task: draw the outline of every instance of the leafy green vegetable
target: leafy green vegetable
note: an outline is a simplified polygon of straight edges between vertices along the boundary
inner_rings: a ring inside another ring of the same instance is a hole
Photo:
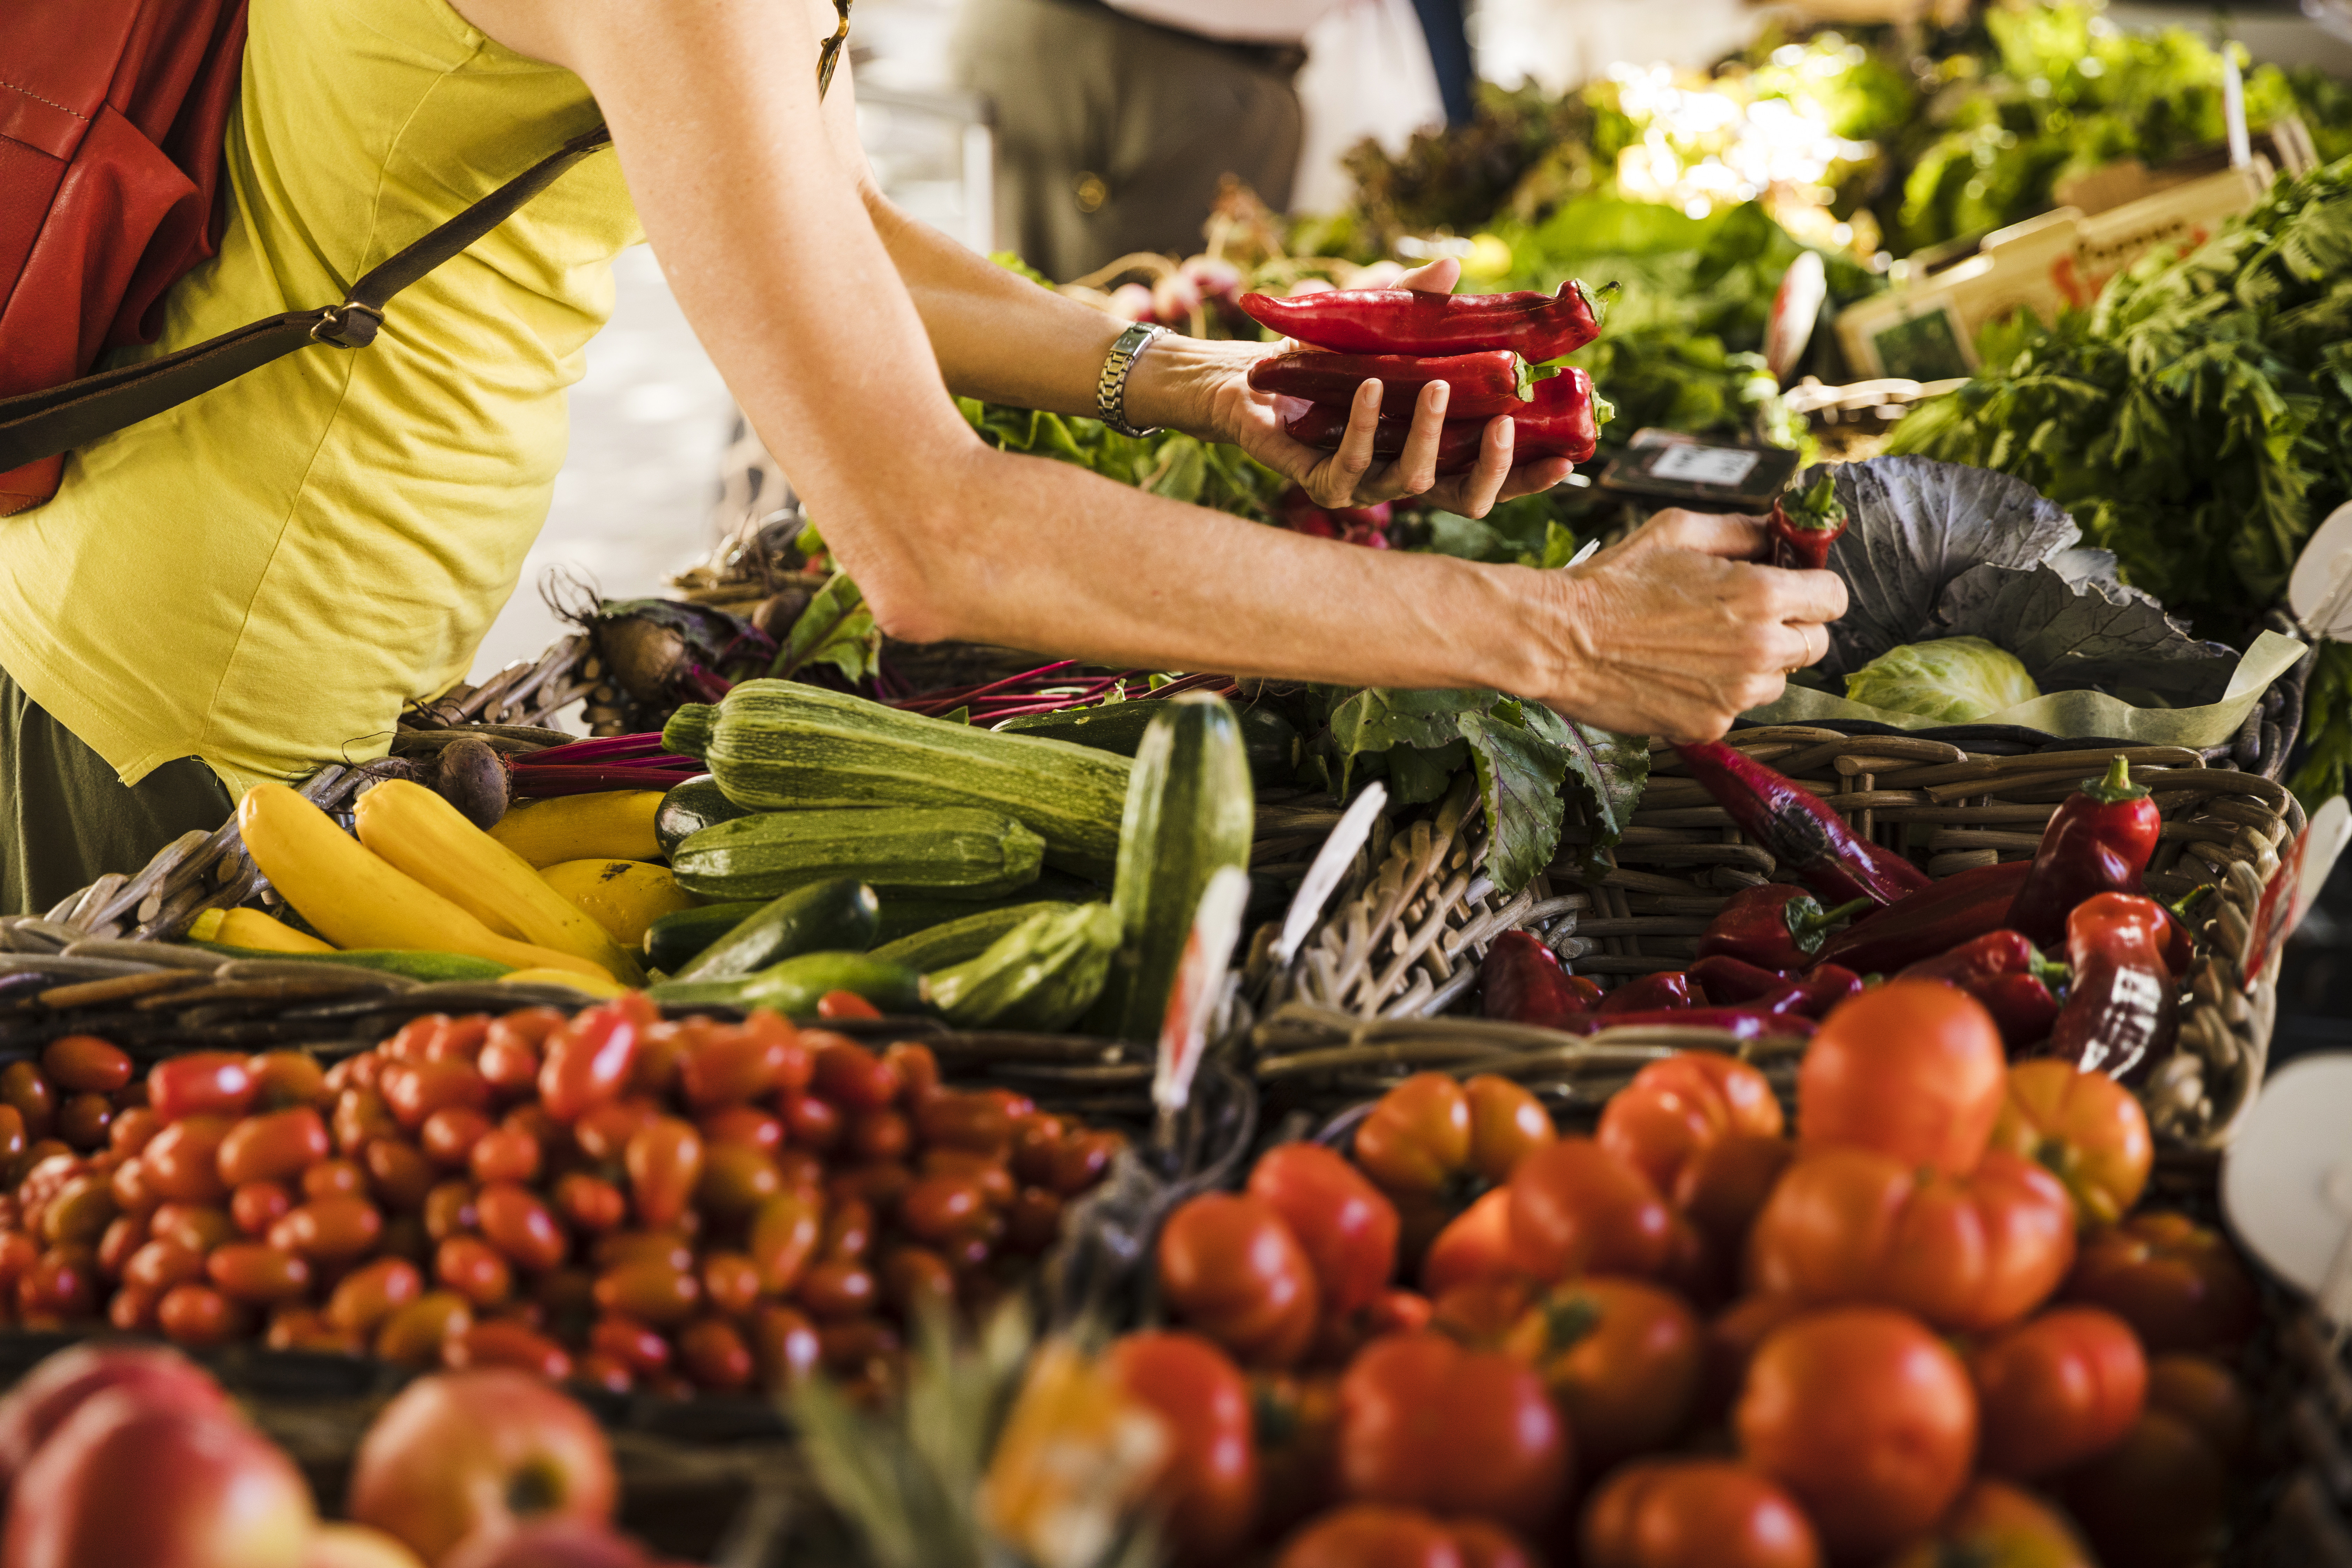
[[[959,398],[959,406],[984,440],[1000,449],[1058,459],[1168,498],[1265,521],[1286,480],[1240,450],[1171,431],[1139,438],[1123,436],[1098,421]]]
[[[2041,692],[2019,658],[1993,643],[1973,637],[1955,637],[1895,647],[1846,678],[1845,694],[1850,700],[1889,710],[1934,718],[1954,724],[1968,723],[2037,698]]]
[[[854,682],[872,676],[879,661],[880,631],[856,583],[845,573],[837,573],[824,584],[793,624],[768,674],[773,678],[789,679],[814,664],[830,664]]]

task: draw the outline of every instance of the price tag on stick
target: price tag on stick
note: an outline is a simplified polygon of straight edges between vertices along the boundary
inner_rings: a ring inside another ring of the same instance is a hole
[[[1160,1037],[1152,1097],[1163,1128],[1185,1107],[1226,982],[1248,898],[1249,883],[1246,872],[1229,865],[1216,871],[1202,893],[1172,986]]]

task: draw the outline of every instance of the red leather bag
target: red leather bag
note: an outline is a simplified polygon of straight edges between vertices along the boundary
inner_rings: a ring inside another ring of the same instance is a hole
[[[105,351],[153,340],[161,327],[159,303],[169,285],[217,250],[223,212],[223,132],[237,89],[245,38],[246,0],[9,0],[0,6],[0,397],[61,385],[87,374]],[[0,516],[37,504],[55,491],[64,458],[55,454],[0,474]]]

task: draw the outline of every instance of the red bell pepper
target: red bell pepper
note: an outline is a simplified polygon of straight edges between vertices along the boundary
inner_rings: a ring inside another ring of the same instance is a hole
[[[1596,1013],[1574,1016],[1557,1026],[1570,1033],[1588,1036],[1608,1028],[1664,1026],[1722,1030],[1744,1040],[1771,1034],[1810,1038],[1817,1027],[1813,1020],[1796,1011],[1774,1012],[1752,1005],[1748,1006],[1697,1007],[1616,1014]]]
[[[1824,900],[1844,904],[1862,898],[1884,906],[1930,884],[1927,874],[1905,859],[1862,838],[1825,802],[1801,784],[1717,741],[1680,745],[1676,750],[1695,777],[1738,825]]]
[[[1712,1000],[1702,985],[1696,984],[1687,971],[1650,974],[1631,980],[1607,993],[1594,1011],[1602,1015],[1708,1006]]]
[[[1514,414],[1513,464],[1563,458],[1577,464],[1590,460],[1597,449],[1599,425],[1611,412],[1605,401],[1596,397],[1589,375],[1573,367],[1538,383],[1527,410]],[[1336,450],[1342,445],[1350,409],[1344,403],[1286,400],[1281,413],[1286,431],[1297,441],[1325,450]],[[1481,418],[1448,418],[1442,425],[1434,471],[1441,475],[1461,473],[1475,466],[1487,421]],[[1411,415],[1384,413],[1376,421],[1374,455],[1392,458],[1402,453],[1411,427]]]
[[[1486,1018],[1556,1027],[1558,1019],[1591,1011],[1603,997],[1598,984],[1589,977],[1570,975],[1558,955],[1533,932],[1515,930],[1497,937],[1482,962],[1480,972],[1481,1012]]]
[[[2147,790],[2131,781],[2128,761],[2118,752],[2103,777],[2086,780],[2061,805],[2045,827],[2028,879],[2019,892],[2012,924],[2037,943],[2054,943],[2065,936],[2068,914],[2084,900],[2101,892],[2141,893],[2144,870],[2158,843],[2162,825],[2160,815]]]
[[[2000,1029],[2005,1047],[2014,1052],[2047,1037],[2060,1012],[2050,982],[2064,982],[2066,968],[2047,959],[2021,932],[2009,928],[1985,933],[1937,956],[1906,966],[1897,978],[1937,980],[1961,990],[1986,1005]]]
[[[1801,497],[1791,490],[1776,499],[1769,518],[1769,563],[1783,569],[1825,569],[1830,549],[1849,525],[1847,509],[1835,497],[1832,479],[1826,474]]]
[[[2105,891],[2077,904],[2066,921],[2071,979],[2067,998],[2050,1034],[2049,1053],[2085,1071],[2099,1071],[2124,1081],[2138,1079],[2172,1047],[2177,1027],[2178,999],[2175,978],[2163,958],[2168,913],[2162,905],[2142,896]]]
[[[1601,324],[1598,302],[1579,280],[1569,280],[1553,295],[1529,291],[1478,296],[1444,294],[1403,289],[1328,290],[1285,299],[1255,292],[1243,296],[1241,307],[1254,321],[1285,336],[1319,349],[1347,353],[1444,355],[1490,350],[1513,350],[1533,363],[1551,360],[1579,349],[1600,336]]]
[[[1509,350],[1431,358],[1399,354],[1339,354],[1315,351],[1302,351],[1257,360],[1247,377],[1253,390],[1345,405],[1349,405],[1362,381],[1378,378],[1383,384],[1383,406],[1409,410],[1423,386],[1441,381],[1452,388],[1446,415],[1454,418],[1480,418],[1528,410],[1537,384],[1530,364]]]
[[[2017,891],[2031,868],[2028,862],[2019,861],[1972,869],[1938,881],[1885,908],[1869,913],[1822,943],[1818,962],[1839,963],[1864,974],[1891,973],[2005,926]]]
[[[1878,907],[1865,897],[1827,910],[1809,891],[1795,884],[1769,883],[1736,892],[1710,923],[1698,943],[1702,958],[1720,955],[1738,959],[1768,971],[1801,970],[1818,954],[1830,933],[1846,921]]]

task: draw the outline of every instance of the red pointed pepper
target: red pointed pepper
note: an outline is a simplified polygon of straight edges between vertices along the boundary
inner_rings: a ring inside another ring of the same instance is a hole
[[[2037,947],[2017,930],[2002,929],[1985,933],[1937,956],[1908,965],[1900,972],[1898,978],[1937,980],[1961,990],[1986,1005],[2000,1029],[2005,1047],[2013,1052],[2047,1038],[2060,1013],[2050,982],[2065,980],[2066,968],[2045,958]]]
[[[1570,974],[1558,955],[1533,932],[1515,930],[1497,937],[1480,965],[1481,1014],[1486,1018],[1557,1027],[1557,1019],[1591,1011],[1601,1000],[1602,993],[1591,978]]]
[[[1720,955],[1738,959],[1762,969],[1777,971],[1801,969],[1818,954],[1826,940],[1843,922],[1877,908],[1872,900],[1861,898],[1830,910],[1802,887],[1789,883],[1769,883],[1736,892],[1710,923],[1698,943],[1702,958]]]
[[[1534,363],[1550,360],[1572,352],[1599,337],[1601,325],[1598,303],[1580,281],[1570,279],[1553,295],[1529,291],[1479,296],[1454,295],[1401,289],[1328,290],[1281,300],[1259,292],[1244,295],[1240,306],[1254,321],[1289,338],[1325,350],[1346,353],[1446,355],[1486,350],[1512,349]]]
[[[1601,1014],[1618,1014],[1709,1006],[1711,999],[1702,985],[1696,984],[1686,971],[1649,974],[1627,982],[1608,992],[1594,1011]]]
[[[2118,752],[2104,777],[2087,780],[2062,804],[2046,826],[2025,885],[2020,889],[2012,923],[2036,943],[2054,943],[2065,936],[2068,914],[2084,900],[2101,892],[2142,893],[2142,878],[2161,830],[2161,816],[2147,788],[2132,782],[2127,760]]]
[[[2163,957],[2168,910],[2152,900],[2128,893],[2097,893],[2076,906],[2066,921],[2071,978],[2068,995],[2051,1034],[2048,1053],[2085,1071],[2098,1071],[2126,1081],[2143,1077],[2157,1058],[2169,1053],[2176,1034],[2178,1002],[2175,979]]]
[[[1608,1028],[1662,1026],[1723,1030],[1742,1040],[1772,1034],[1810,1038],[1816,1027],[1814,1021],[1797,1011],[1775,1012],[1756,1005],[1718,1007],[1698,1007],[1612,1014],[1597,1013],[1574,1016],[1557,1026],[1570,1033],[1588,1036]]]
[[[1680,745],[1676,750],[1695,777],[1740,827],[1823,899],[1842,904],[1862,898],[1884,906],[1930,884],[1926,872],[1861,837],[1825,802],[1801,784],[1717,741]]]
[[[1822,1019],[1838,1005],[1861,993],[1864,988],[1863,976],[1839,964],[1824,963],[1816,965],[1797,982],[1801,991],[1801,998],[1796,1010],[1811,1018]]]
[[[1839,963],[1864,974],[1894,973],[2007,925],[2016,893],[2031,868],[2028,862],[2019,861],[1972,869],[1940,880],[1884,909],[1868,913],[1822,943],[1818,962]]]
[[[1253,390],[1345,405],[1350,404],[1362,381],[1378,378],[1383,384],[1383,406],[1408,411],[1424,385],[1442,381],[1451,387],[1447,416],[1464,420],[1527,411],[1536,385],[1530,363],[1515,353],[1504,350],[1433,358],[1402,354],[1335,354],[1312,350],[1259,359],[1252,367],[1247,379]]]
[[[1811,489],[1801,495],[1788,491],[1774,500],[1767,529],[1770,543],[1769,563],[1777,567],[1795,569],[1825,569],[1830,549],[1849,525],[1847,509],[1835,498],[1833,480],[1826,474]]]
[[[1729,955],[1718,954],[1701,958],[1688,972],[1690,979],[1699,984],[1711,1003],[1740,1006],[1790,986],[1790,977]]]
[[[1513,463],[1523,464],[1547,458],[1565,458],[1577,464],[1590,460],[1597,449],[1599,425],[1611,415],[1608,404],[1595,395],[1590,376],[1572,367],[1538,383],[1528,409],[1514,414]],[[1300,403],[1291,398],[1281,410],[1285,429],[1296,441],[1328,451],[1339,448],[1347,428],[1350,408],[1341,402]],[[1447,418],[1440,433],[1435,471],[1442,476],[1466,471],[1477,462],[1487,421],[1480,418]],[[1381,415],[1375,428],[1374,455],[1393,458],[1404,450],[1412,422],[1408,413]],[[1397,405],[1384,395],[1383,408]]]

